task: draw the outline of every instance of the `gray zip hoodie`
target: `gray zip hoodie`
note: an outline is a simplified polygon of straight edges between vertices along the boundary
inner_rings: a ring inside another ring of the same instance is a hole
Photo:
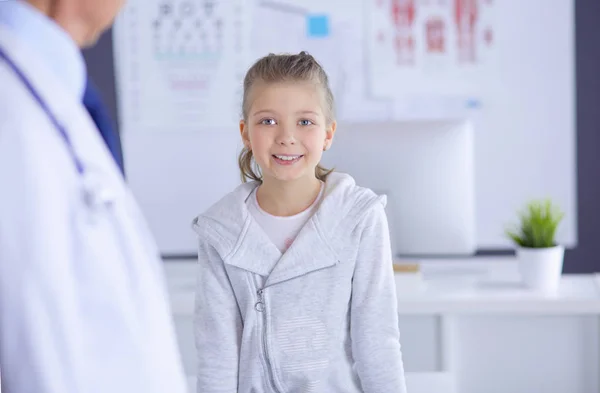
[[[398,324],[397,306],[389,232],[385,211],[386,197],[375,195],[371,190],[357,186],[349,175],[334,172],[327,178],[324,197],[317,211],[300,232],[288,250],[282,254],[251,216],[245,202],[258,182],[242,184],[194,220],[193,227],[199,238],[199,267],[195,311],[195,339],[198,356],[197,393],[406,393]]]

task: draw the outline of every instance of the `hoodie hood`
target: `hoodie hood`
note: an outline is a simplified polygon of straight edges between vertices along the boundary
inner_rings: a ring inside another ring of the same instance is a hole
[[[267,276],[281,257],[279,250],[268,240],[266,235],[252,217],[246,204],[246,200],[260,183],[256,182],[248,182],[239,186],[193,220],[192,227],[201,240],[208,242],[218,252],[225,263],[233,265]],[[319,247],[320,251],[328,255],[333,263],[337,263],[344,248],[347,237],[369,210],[379,203],[385,207],[387,200],[385,196],[378,196],[370,189],[358,186],[350,175],[333,171],[327,178],[323,197],[316,211],[299,234],[296,240],[284,255],[290,253],[296,258],[311,259],[303,249]],[[247,258],[249,252],[254,258]],[[293,247],[297,243],[301,243],[299,247]],[[313,266],[317,269],[324,266]],[[243,263],[239,258],[244,258]]]

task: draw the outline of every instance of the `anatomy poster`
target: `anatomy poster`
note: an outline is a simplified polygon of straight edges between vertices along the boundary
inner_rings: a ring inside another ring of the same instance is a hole
[[[369,64],[369,78],[372,94],[377,97],[395,99],[400,94],[424,94],[468,96],[477,95],[478,79],[494,65],[490,57],[494,49],[493,4],[491,0],[368,0],[366,35]]]

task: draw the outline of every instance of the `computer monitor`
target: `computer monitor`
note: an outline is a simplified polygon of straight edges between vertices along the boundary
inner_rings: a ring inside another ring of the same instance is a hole
[[[422,257],[467,256],[476,253],[475,216],[474,136],[471,123],[467,120],[444,120],[440,121],[422,121],[345,125],[339,124],[332,147],[323,157],[323,165],[351,174],[358,184],[373,189],[376,193],[388,195],[387,211],[393,250],[396,257]]]

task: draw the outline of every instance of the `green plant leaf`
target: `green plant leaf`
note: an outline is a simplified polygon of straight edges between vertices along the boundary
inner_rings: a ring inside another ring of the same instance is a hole
[[[557,229],[564,217],[564,213],[548,199],[542,200],[531,200],[518,214],[518,223],[515,229],[506,229],[505,234],[510,240],[521,247],[534,248],[546,248],[555,246],[556,242],[555,238]]]

